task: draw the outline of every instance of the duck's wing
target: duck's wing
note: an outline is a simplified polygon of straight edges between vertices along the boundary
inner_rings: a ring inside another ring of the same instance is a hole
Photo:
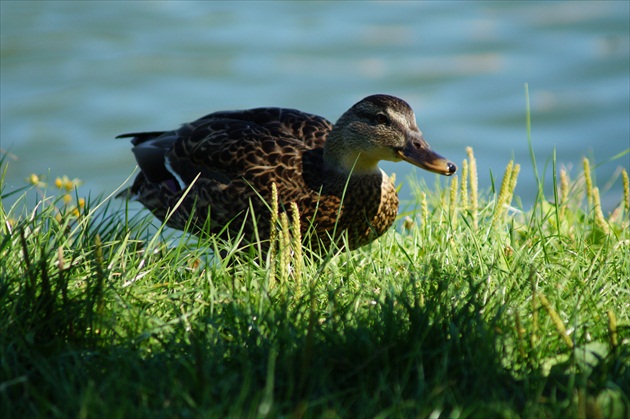
[[[215,226],[220,227],[250,208],[250,202],[257,202],[260,208],[253,208],[258,212],[265,214],[264,202],[270,201],[272,183],[276,183],[281,202],[309,200],[311,194],[302,176],[302,154],[315,149],[321,149],[332,124],[324,118],[290,109],[272,108],[262,108],[253,110],[218,112],[205,116],[174,131],[128,134],[135,146],[133,150],[142,172],[132,187],[131,192],[160,218],[179,201],[184,191],[194,180],[194,184],[169,224],[181,229],[195,206],[200,222],[210,215]]]
[[[202,176],[225,182],[240,178],[250,179],[250,174],[276,170],[280,176],[280,170],[298,166],[302,152],[309,149],[322,148],[332,124],[324,118],[291,109],[273,108],[261,108],[241,111],[227,111],[210,114],[180,128],[176,133],[177,139],[166,156],[166,164],[168,169],[176,174],[182,187],[189,184],[199,172]]]
[[[242,150],[236,153],[236,157],[243,155],[245,148],[256,148],[258,140],[265,139],[266,148],[257,150],[259,157],[272,150],[270,139],[278,139],[287,140],[309,149],[322,148],[328,133],[332,128],[332,124],[324,118],[292,109],[278,108],[259,108],[239,111],[222,111],[209,114],[190,123],[184,124],[177,130],[169,131],[134,132],[119,135],[115,138],[131,138],[135,157],[141,170],[150,181],[157,182],[176,179],[180,186],[184,186],[200,172],[206,172],[206,176],[221,176],[222,171],[233,172],[239,170],[238,166],[233,168],[231,159],[220,159],[209,162],[206,154],[213,154],[220,149]],[[208,162],[208,167],[197,167],[195,162]],[[167,158],[167,154],[171,152],[176,144],[178,151]],[[178,166],[177,170],[168,165]]]

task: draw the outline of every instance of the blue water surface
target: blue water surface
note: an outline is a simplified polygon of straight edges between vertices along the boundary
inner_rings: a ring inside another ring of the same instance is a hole
[[[625,1],[505,2],[444,1],[390,2],[194,2],[140,1],[60,2],[1,1],[1,112],[0,143],[9,163],[5,193],[21,187],[30,173],[81,178],[80,194],[108,195],[133,172],[135,165],[127,140],[114,140],[115,135],[129,131],[169,129],[215,110],[268,106],[292,107],[334,119],[362,97],[379,92],[397,95],[412,104],[426,138],[435,150],[459,164],[466,156],[465,147],[472,146],[478,161],[480,187],[490,189],[492,175],[499,181],[508,162],[514,158],[522,167],[516,192],[526,210],[535,197],[537,187],[526,130],[525,83],[530,87],[532,144],[547,196],[551,198],[551,159],[555,149],[558,164],[576,178],[580,173],[582,156],[592,157],[596,169],[594,174],[603,193],[605,206],[611,210],[621,199],[620,167],[629,170],[630,125],[630,3]],[[383,163],[382,167],[403,182],[402,199],[411,199],[408,176],[421,177],[433,186],[435,176],[402,163]]]

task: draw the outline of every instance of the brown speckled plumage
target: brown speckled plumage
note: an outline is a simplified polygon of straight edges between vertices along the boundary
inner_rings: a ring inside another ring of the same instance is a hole
[[[133,150],[141,171],[127,194],[135,197],[159,219],[164,220],[171,209],[185,196],[175,212],[167,220],[168,226],[183,230],[191,221],[194,232],[202,231],[227,237],[242,230],[248,239],[255,237],[254,225],[262,242],[269,238],[272,182],[276,184],[281,211],[290,212],[290,203],[295,201],[300,213],[302,233],[311,232],[311,244],[329,246],[334,233],[334,240],[338,240],[342,232],[347,232],[349,247],[353,249],[365,245],[385,233],[397,217],[398,199],[393,183],[376,165],[380,160],[407,161],[429,170],[448,175],[455,173],[456,167],[429,149],[416,125],[413,112],[407,103],[393,96],[375,95],[363,99],[347,111],[334,126],[324,118],[292,109],[268,108],[211,113],[174,131],[125,134],[119,137],[132,137]]]

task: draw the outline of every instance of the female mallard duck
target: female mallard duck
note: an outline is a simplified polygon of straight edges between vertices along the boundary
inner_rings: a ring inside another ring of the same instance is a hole
[[[380,160],[405,161],[427,170],[449,176],[456,172],[456,165],[430,150],[418,127],[411,107],[401,99],[386,95],[373,95],[362,100],[345,112],[334,125],[324,118],[292,109],[270,108],[215,112],[172,131],[123,134],[117,138],[132,137],[133,149],[140,171],[128,193],[170,226],[179,230],[191,226],[196,233],[208,232],[225,238],[243,231],[245,237],[268,241],[270,234],[272,183],[276,184],[280,211],[291,212],[290,202],[297,203],[303,236],[309,234],[313,246],[327,246],[333,241],[339,244],[342,233],[347,232],[347,243],[351,250],[369,243],[385,233],[396,219],[399,201],[394,185],[390,179],[377,165]]]

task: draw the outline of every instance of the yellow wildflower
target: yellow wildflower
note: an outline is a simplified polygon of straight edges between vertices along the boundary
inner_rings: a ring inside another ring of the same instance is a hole
[[[55,186],[60,189],[64,189],[69,192],[81,184],[80,180],[76,178],[71,180],[67,175],[63,175],[62,177],[57,177],[55,180]]]
[[[33,185],[38,188],[45,188],[46,186],[45,180],[43,175],[39,175],[32,173],[25,181]]]
[[[71,180],[67,179],[64,183],[64,186],[67,191],[70,191],[74,189],[76,185],[75,184],[73,180]]]

